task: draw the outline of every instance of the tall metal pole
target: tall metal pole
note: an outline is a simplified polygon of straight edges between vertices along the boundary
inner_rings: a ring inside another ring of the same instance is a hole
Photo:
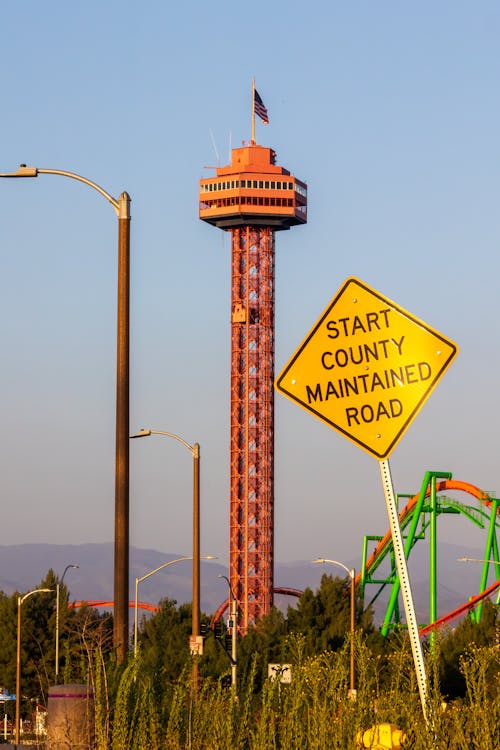
[[[83,183],[93,188],[110,202],[118,217],[118,288],[117,311],[117,363],[116,386],[116,440],[115,463],[115,522],[114,575],[114,647],[118,663],[122,663],[126,656],[128,644],[128,598],[129,576],[129,384],[129,346],[130,252],[130,196],[125,191],[116,199],[95,183],[81,175],[63,170],[32,167],[21,164],[17,171],[9,173],[1,173],[0,177],[11,178],[27,178],[36,177],[40,174],[50,174],[64,176]]]
[[[22,597],[18,596],[17,621],[17,640],[16,663],[16,701],[15,724],[15,739],[16,747],[19,743],[20,725],[20,713],[21,691],[21,619]]]
[[[355,646],[354,642],[355,636],[355,579],[356,573],[354,568],[349,568],[343,563],[336,560],[324,558],[317,558],[312,563],[319,564],[327,563],[339,566],[347,572],[350,578],[350,680],[349,697],[356,698],[355,679]]]
[[[137,433],[129,436],[132,438],[146,437],[155,434],[173,438],[186,447],[190,452],[193,458],[193,545],[192,594],[192,631],[190,641],[190,649],[193,656],[202,655],[203,640],[200,634],[200,447],[199,443],[190,444],[177,434],[165,431],[146,429],[142,429]],[[198,664],[195,658],[193,664],[193,684],[196,691],[198,681]],[[214,559],[213,556],[206,556],[202,559]]]
[[[183,556],[167,562],[148,572],[141,577],[137,577],[135,583],[135,606],[134,629],[134,658],[137,654],[138,632],[138,588],[140,583],[146,580],[161,570],[181,561],[191,560],[192,556]],[[203,559],[214,559],[213,556],[204,556]]]
[[[192,448],[193,464],[193,559],[192,582],[192,628],[191,647],[194,651],[193,655],[192,676],[194,694],[197,695],[199,679],[199,673],[197,656],[202,648],[202,639],[200,635],[200,447],[198,443],[195,443]]]
[[[231,609],[232,631],[231,669],[231,682],[233,698],[237,698],[237,633],[238,635],[237,626],[237,601],[231,590],[231,596],[232,604]]]
[[[15,741],[16,747],[19,743],[20,735],[20,715],[21,693],[21,628],[22,616],[21,618],[22,605],[25,600],[36,593],[52,592],[52,589],[44,588],[31,591],[22,596],[20,594],[17,599],[17,637],[16,660],[16,701],[15,724]]]
[[[228,577],[220,573],[217,577],[225,579],[228,586],[230,601],[230,620],[228,624],[231,628],[231,686],[233,698],[237,698],[237,646],[238,624],[237,620],[238,614],[238,602]]]
[[[134,655],[134,659],[137,655],[138,643],[138,592],[139,582],[140,582],[138,577],[136,577],[135,582],[135,593],[134,616],[134,647],[133,651]]]
[[[128,647],[129,548],[129,355],[130,307],[130,196],[124,191],[119,197],[118,218],[118,279],[117,302],[117,345],[116,400],[116,448],[115,479],[115,542],[114,565],[114,642],[118,663],[123,663]]]
[[[354,641],[355,637],[355,568],[350,569],[351,585],[350,630],[350,697],[353,698],[356,696],[355,680],[355,645]]]
[[[79,565],[75,564],[68,564],[65,569],[61,578],[57,583],[56,588],[56,617],[55,640],[55,683],[58,684],[59,666],[59,632],[60,610],[60,587],[63,583],[65,575],[68,569],[73,568],[79,568]]]

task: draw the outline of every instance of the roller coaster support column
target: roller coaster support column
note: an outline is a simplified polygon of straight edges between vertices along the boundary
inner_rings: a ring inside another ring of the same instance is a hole
[[[428,471],[425,472],[421,487],[418,501],[414,509],[411,523],[405,543],[405,559],[407,559],[412,547],[417,528],[429,486],[434,487],[434,494],[435,496],[436,484],[435,480],[438,478],[448,480],[452,478],[452,473],[439,471]],[[400,581],[396,578],[392,587],[384,621],[381,630],[382,635],[387,636],[389,629],[397,603],[400,587]]]
[[[414,661],[418,687],[424,717],[427,722],[427,681],[422,649],[411,590],[401,532],[390,470],[389,461],[387,459],[379,461],[380,469],[385,498],[392,538],[397,570],[402,591],[402,595],[408,630]]]
[[[496,540],[496,521],[499,500],[492,498],[491,505],[490,520],[487,537],[483,568],[481,577],[480,590],[481,592],[485,590],[487,586],[490,559],[497,561],[496,572],[498,578],[498,568],[499,552]],[[475,611],[471,610],[471,617],[476,622],[480,622],[482,614],[483,602],[481,601],[478,605]]]
[[[432,472],[430,487],[430,529],[429,552],[429,622],[432,623],[436,621],[437,617],[437,604],[436,600],[437,580],[437,511],[436,488],[436,475]],[[430,635],[430,640],[431,648],[434,648],[435,634],[433,630]]]

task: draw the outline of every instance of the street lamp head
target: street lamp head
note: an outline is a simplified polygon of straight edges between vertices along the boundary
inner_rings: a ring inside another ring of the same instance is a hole
[[[129,436],[130,439],[139,438],[149,436],[153,433],[152,432],[151,430],[142,429],[137,433],[133,434]]]
[[[34,167],[29,167],[25,164],[21,164],[18,169],[14,172],[8,173],[1,173],[0,177],[38,177],[38,168]]]
[[[314,560],[313,559],[312,563],[317,564],[322,564],[324,563],[329,564],[336,565],[340,567],[347,572],[350,577],[354,580],[355,574],[355,568],[349,568],[343,563],[339,561],[327,558],[318,558]]]
[[[227,582],[230,594],[233,601],[234,602],[236,601],[236,597],[235,595],[229,579],[226,575],[222,574],[218,574],[218,577],[225,580]]]
[[[57,585],[58,587],[62,585],[66,574],[69,569],[75,569],[79,568],[79,564],[67,564],[65,568],[60,580],[59,580]]]
[[[28,598],[37,593],[52,593],[56,590],[49,588],[41,588],[34,590],[30,591],[23,595],[19,595],[18,598],[18,605],[21,606],[27,598]]]

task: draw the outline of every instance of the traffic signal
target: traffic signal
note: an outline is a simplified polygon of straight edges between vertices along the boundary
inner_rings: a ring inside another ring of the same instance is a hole
[[[223,627],[222,623],[219,619],[218,621],[214,622],[213,630],[215,638],[220,638],[222,637]]]

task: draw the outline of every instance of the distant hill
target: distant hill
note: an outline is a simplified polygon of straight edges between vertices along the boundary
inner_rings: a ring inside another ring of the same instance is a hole
[[[110,543],[72,545],[30,544],[0,546],[0,590],[9,595],[15,591],[24,592],[36,587],[51,567],[60,577],[68,564],[79,564],[79,569],[69,569],[63,582],[69,587],[71,600],[113,600],[113,565],[114,545]],[[467,549],[448,544],[440,544],[438,552],[438,615],[442,615],[460,605],[479,590],[481,566],[456,562],[459,556],[482,557],[482,552],[477,549]],[[139,600],[155,604],[162,598],[175,599],[178,604],[191,601],[191,560],[167,567],[139,585]],[[342,569],[329,565],[313,565],[308,561],[276,563],[275,585],[303,590],[308,586],[314,590],[318,587],[323,573],[342,575]],[[227,583],[217,575],[227,575],[227,569],[216,561],[201,561],[200,598],[202,611],[211,615],[227,597]],[[418,619],[423,622],[428,618],[427,545],[415,546],[410,559],[410,576]],[[132,547],[130,551],[130,601],[134,599],[136,578],[181,555]],[[283,609],[297,601],[287,596],[276,596],[276,605]],[[368,603],[376,590],[368,586],[365,599]],[[377,622],[381,618],[382,606],[377,602],[376,613]],[[344,561],[347,566],[357,566],[358,562]],[[381,596],[382,604],[387,597]]]

